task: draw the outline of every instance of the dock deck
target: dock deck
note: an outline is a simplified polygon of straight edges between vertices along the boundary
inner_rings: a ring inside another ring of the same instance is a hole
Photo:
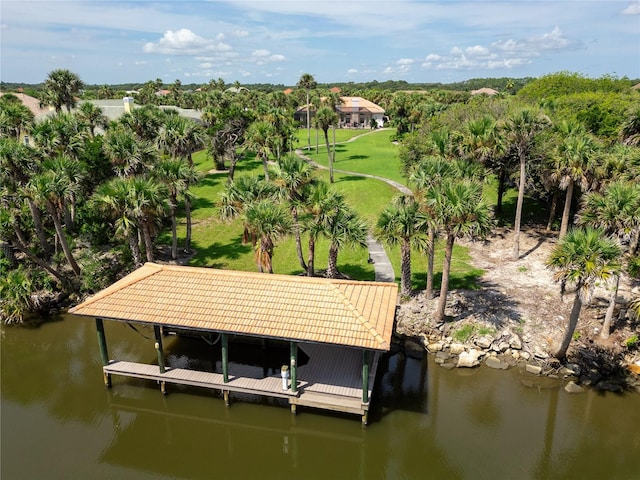
[[[222,374],[188,369],[166,367],[165,372],[160,374],[159,366],[125,361],[111,361],[103,369],[105,375],[116,375],[158,381],[164,387],[165,383],[180,384],[220,390],[226,394],[234,392],[288,399],[293,411],[298,406],[302,406],[361,415],[365,422],[370,402],[362,403],[362,355],[360,351],[333,345],[324,345],[301,343],[300,347],[309,357],[308,363],[297,368],[297,392],[282,389],[282,380],[279,375],[257,378],[235,375],[231,367],[227,383]],[[368,398],[371,398],[380,353],[375,353],[369,371],[369,385]]]

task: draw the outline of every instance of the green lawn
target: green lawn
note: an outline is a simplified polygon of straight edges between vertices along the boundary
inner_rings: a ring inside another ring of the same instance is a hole
[[[196,252],[189,265],[251,271],[256,271],[252,246],[241,244],[242,227],[239,221],[227,222],[220,221],[216,205],[227,178],[227,173],[212,173],[213,163],[204,151],[194,154],[194,162],[204,178],[192,190],[196,198],[193,205],[193,224],[192,247]],[[400,174],[397,146],[390,142],[391,130],[376,131],[352,141],[338,146],[336,165],[337,169],[377,175],[404,183]],[[373,227],[380,213],[399,192],[384,181],[336,173],[334,187],[344,194],[348,201],[365,219]],[[341,250],[339,257],[339,270],[355,279],[374,280],[374,266],[368,263],[368,252],[363,248]],[[471,266],[467,249],[456,245],[452,265],[451,288],[474,288],[482,271]],[[289,274],[300,274],[301,270],[295,251],[295,240],[291,237],[277,242],[273,259],[274,273]],[[426,280],[426,257],[415,251],[412,255],[413,289],[424,289]],[[251,174],[262,175],[262,163],[249,157],[240,161],[236,170],[236,176]],[[322,239],[316,244],[316,270],[326,269],[329,244]],[[400,258],[399,247],[390,248],[385,246],[399,282],[400,268]],[[436,255],[436,284],[440,281],[443,249],[438,248]],[[321,146],[319,154],[311,153],[308,155],[321,164],[327,164],[326,150]],[[369,131],[337,130],[337,138],[346,138]],[[185,229],[184,218],[181,218],[178,232],[180,245],[184,242]],[[161,243],[170,244],[170,233],[165,230],[160,239]],[[328,182],[328,170],[317,170],[317,176]],[[303,235],[303,250],[306,257],[307,238]],[[306,140],[306,131],[302,129],[297,132]]]

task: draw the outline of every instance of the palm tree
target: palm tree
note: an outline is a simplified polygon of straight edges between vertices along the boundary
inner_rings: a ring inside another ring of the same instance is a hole
[[[310,90],[316,88],[317,84],[314,78],[311,74],[306,73],[302,75],[297,84],[298,87],[305,90],[306,98],[306,115],[307,137],[307,150],[311,149],[310,148],[310,107]]]
[[[318,237],[324,233],[327,218],[334,209],[336,205],[344,203],[344,196],[336,191],[329,189],[328,184],[322,181],[318,181],[311,184],[305,206],[305,215],[302,220],[303,230],[309,234],[308,245],[307,268],[307,276],[311,277],[315,276],[315,247]]]
[[[588,134],[583,135],[571,135],[563,138],[557,148],[552,163],[552,174],[560,188],[566,190],[565,202],[563,212],[559,238],[563,237],[568,229],[571,206],[575,184],[577,183],[585,191],[592,185],[594,167],[592,158],[598,148],[595,142]]]
[[[344,202],[336,202],[333,207],[324,217],[322,233],[330,242],[328,261],[328,265],[326,275],[329,278],[340,278],[340,273],[337,268],[339,251],[347,246],[356,246],[367,247],[367,242],[368,226],[358,215],[356,211]]]
[[[27,186],[27,190],[33,201],[39,206],[45,208],[50,215],[54,224],[57,237],[69,264],[76,275],[80,276],[80,268],[72,254],[62,223],[62,216],[65,204],[77,193],[76,188],[62,172],[54,170],[46,170],[33,176]]]
[[[524,194],[526,179],[526,161],[535,139],[535,136],[549,124],[549,120],[539,113],[528,109],[524,109],[509,117],[505,126],[506,140],[512,145],[516,152],[520,165],[520,170],[518,196],[514,225],[514,237],[513,260],[519,259],[519,242]]]
[[[444,179],[450,177],[454,176],[454,163],[437,157],[427,157],[418,165],[415,168],[410,175],[409,180],[415,189],[414,194],[420,204],[423,216],[419,217],[424,224],[423,227],[427,229],[428,236],[426,245],[427,259],[427,272],[425,293],[425,297],[429,300],[433,298],[434,266],[435,244],[439,228],[435,214],[431,206],[428,204],[427,199],[437,190]]]
[[[3,95],[0,99],[0,136],[8,136],[19,139],[21,133],[27,133],[34,122],[34,116],[32,112],[15,97],[17,101],[12,101],[6,98],[12,95]]]
[[[329,165],[330,183],[334,183],[333,166],[334,162],[335,150],[332,154],[331,148],[331,144],[329,143],[328,130],[331,126],[335,126],[339,119],[337,114],[332,108],[324,106],[319,109],[316,113],[315,120],[317,128],[318,126],[323,131],[325,139],[325,143],[327,150]]]
[[[127,239],[134,263],[137,267],[142,264],[142,257],[140,247],[138,240],[138,230],[135,212],[135,205],[132,194],[133,190],[131,185],[133,181],[131,177],[116,177],[100,185],[94,193],[91,200],[97,211],[101,212],[114,221],[115,233]]]
[[[172,228],[172,260],[177,259],[177,209],[179,196],[189,196],[188,187],[197,182],[199,177],[194,168],[189,166],[184,158],[165,158],[158,163],[152,172],[152,177],[167,187],[169,196],[169,206]],[[187,223],[191,220],[188,218]]]
[[[546,262],[548,267],[555,271],[554,278],[561,283],[561,293],[564,293],[566,284],[571,283],[575,285],[575,295],[569,319],[560,345],[555,355],[559,360],[564,360],[578,322],[582,304],[589,303],[596,283],[607,281],[613,276],[618,274],[621,268],[620,260],[621,250],[616,241],[606,236],[601,229],[586,228],[573,228],[556,244]]]
[[[69,113],[76,104],[75,94],[76,96],[84,86],[77,74],[65,69],[58,69],[50,72],[44,83],[43,88],[44,95],[43,102],[44,104],[53,106],[56,112],[60,112],[64,105]]]
[[[299,217],[298,212],[304,208],[305,201],[308,196],[308,188],[314,180],[313,173],[315,169],[313,165],[296,156],[288,155],[275,164],[272,169],[274,180],[274,184],[280,189],[281,195],[289,204],[293,222],[293,226],[296,243],[296,251],[301,268],[306,272],[307,266],[304,260],[302,249]]]
[[[620,181],[617,181],[608,185],[603,192],[590,192],[583,198],[582,207],[579,213],[578,220],[579,224],[601,229],[608,235],[615,235],[629,246],[622,249],[632,254],[630,251],[635,239],[640,233],[640,190],[638,185]],[[617,297],[620,275],[614,275],[613,285],[600,336],[606,340],[609,336]]]
[[[446,303],[449,285],[449,279],[452,255],[455,239],[465,236],[483,236],[489,231],[493,224],[490,209],[482,200],[482,185],[478,182],[465,179],[461,181],[453,179],[445,179],[439,189],[430,190],[426,201],[446,238],[440,295],[434,321],[438,323],[444,321]]]
[[[637,105],[629,110],[627,117],[620,129],[620,139],[624,145],[640,147],[640,109]]]
[[[243,221],[253,236],[260,239],[255,248],[255,257],[257,266],[259,272],[273,273],[273,265],[274,241],[281,237],[288,235],[292,230],[292,220],[286,209],[281,205],[269,200],[262,200],[256,203],[251,203],[245,207],[243,214]]]
[[[375,232],[375,236],[391,246],[400,243],[401,253],[401,295],[410,296],[412,291],[411,284],[411,247],[425,248],[424,229],[420,227],[425,224],[424,215],[414,197],[405,195],[396,197],[391,205],[387,206],[380,215],[377,222]]]
[[[147,261],[154,262],[154,244],[153,239],[155,232],[155,223],[163,215],[167,194],[165,186],[152,179],[137,176],[130,179],[129,191],[132,212],[136,219],[139,230],[141,231],[144,242]]]
[[[128,126],[136,134],[139,139],[151,142],[156,140],[165,116],[162,110],[156,106],[152,105],[145,105],[139,108],[136,108],[131,111],[126,113],[119,119],[119,123]]]
[[[272,152],[271,149],[275,132],[271,123],[263,120],[259,120],[252,123],[247,129],[245,135],[244,148],[251,151],[255,152],[256,156],[262,161],[264,172],[265,180],[269,182],[268,159]]]
[[[84,125],[75,115],[67,113],[58,113],[55,115],[44,119],[35,124],[32,128],[31,133],[37,148],[42,151],[45,155],[52,157],[58,154],[66,154],[74,158],[78,158],[85,148],[88,134]]]
[[[158,152],[151,143],[138,137],[131,129],[123,125],[117,125],[107,131],[103,145],[103,151],[112,164],[117,175],[123,177],[133,176],[142,172],[155,163],[158,156]]]
[[[102,109],[93,103],[89,102],[82,102],[76,114],[79,119],[86,124],[91,138],[95,138],[95,129],[98,127],[105,128],[108,124],[108,119],[104,114]]]

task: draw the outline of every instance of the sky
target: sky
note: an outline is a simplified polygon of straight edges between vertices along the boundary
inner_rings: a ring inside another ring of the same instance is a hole
[[[310,73],[319,83],[403,80],[412,83],[453,82],[486,77],[536,77],[560,71],[578,72],[589,77],[610,76],[640,78],[640,0],[491,1],[345,0],[216,0],[128,1],[106,0],[1,0],[0,5],[0,80],[7,82],[41,83],[53,69],[69,69],[88,84],[142,83],[160,78],[164,83],[203,84],[220,77],[227,82],[295,85],[303,73]]]

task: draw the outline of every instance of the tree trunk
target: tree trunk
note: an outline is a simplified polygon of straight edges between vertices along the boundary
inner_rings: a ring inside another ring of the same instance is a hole
[[[307,151],[311,150],[310,149],[310,113],[309,96],[309,92],[307,89],[306,94],[306,104],[307,136],[308,141],[307,144]]]
[[[506,168],[502,167],[500,170],[498,181],[497,201],[496,208],[496,214],[501,214],[503,210],[503,197],[505,189],[506,179]]]
[[[268,159],[267,155],[264,154],[260,154],[263,166],[265,178],[265,181],[269,181],[268,163]]]
[[[294,233],[296,244],[296,251],[301,268],[305,271],[307,270],[307,265],[305,264],[304,257],[302,249],[300,227],[298,217],[298,212],[296,206],[291,209],[292,216],[294,223]]]
[[[134,263],[136,267],[142,265],[142,257],[138,240],[137,236],[131,231],[127,236]]]
[[[560,231],[559,235],[559,239],[561,239],[566,235],[568,228],[571,207],[574,185],[573,180],[570,180],[567,186],[565,201],[562,218]]]
[[[36,233],[40,247],[43,251],[47,259],[50,257],[52,252],[52,248],[47,239],[44,230],[42,222],[41,212],[39,208],[35,205],[32,199],[27,198],[27,203],[29,207],[33,220]]]
[[[330,183],[334,183],[333,161],[333,159],[329,142],[328,135],[328,129],[323,131],[325,132],[324,133],[326,144],[328,156],[329,166],[330,179]]]
[[[315,252],[315,237],[310,233],[309,237],[308,248],[307,271],[307,276],[311,277],[315,276],[314,264]]]
[[[445,316],[445,312],[448,289],[450,269],[453,247],[455,238],[452,234],[447,235],[444,260],[443,265],[442,278],[439,298],[435,318],[434,317],[435,323],[439,323],[443,321]]]
[[[171,199],[172,205],[170,208],[171,225],[172,233],[172,237],[171,256],[172,260],[177,260],[177,232],[176,209],[175,207],[177,199],[173,198]]]
[[[401,246],[401,295],[406,296],[410,296],[412,291],[411,276],[411,246],[409,238],[403,238]]]
[[[338,248],[336,244],[332,242],[330,246],[329,253],[327,273],[327,278],[338,278],[339,272],[337,268]]]
[[[153,262],[154,260],[153,243],[149,226],[148,221],[145,216],[145,218],[141,219],[142,231],[145,247],[146,257],[148,262]]]
[[[520,174],[518,196],[514,224],[514,243],[512,257],[513,260],[519,260],[519,242],[522,212],[524,198],[526,167],[525,160],[525,156],[523,152],[519,152],[520,160]]]
[[[80,268],[73,256],[71,250],[69,246],[62,226],[61,220],[57,214],[51,206],[50,211],[54,224],[56,232],[64,253],[72,269],[77,276],[81,274]]]
[[[425,296],[427,300],[433,299],[434,262],[435,240],[435,231],[433,227],[429,227],[428,233],[427,256],[428,261],[426,283]]]
[[[316,125],[315,131],[316,129],[316,138],[315,153],[318,154],[319,150],[319,134],[317,126]]]
[[[32,253],[29,249],[22,233],[14,224],[14,230],[16,234],[14,237],[10,239],[13,246],[19,250],[24,254],[32,261],[48,272],[52,277],[60,283],[65,290],[70,291],[72,290],[67,279],[61,273],[54,269],[43,260]]]
[[[191,205],[190,198],[185,194],[184,200],[185,212],[186,226],[185,249],[184,249],[186,253],[190,253],[191,249],[190,245],[192,237],[192,224]]]
[[[564,360],[570,343],[573,337],[573,334],[577,325],[582,305],[582,302],[579,295],[580,285],[576,285],[576,292],[571,312],[561,345],[554,356],[560,360]]]
[[[610,296],[609,303],[606,313],[601,332],[600,333],[600,337],[604,339],[608,339],[610,334],[611,326],[613,315],[615,308],[616,301],[619,285],[620,275],[615,276],[614,286]]]
[[[553,190],[552,199],[550,207],[550,211],[547,226],[546,231],[549,232],[551,231],[557,207],[558,197],[558,189],[554,188]]]

